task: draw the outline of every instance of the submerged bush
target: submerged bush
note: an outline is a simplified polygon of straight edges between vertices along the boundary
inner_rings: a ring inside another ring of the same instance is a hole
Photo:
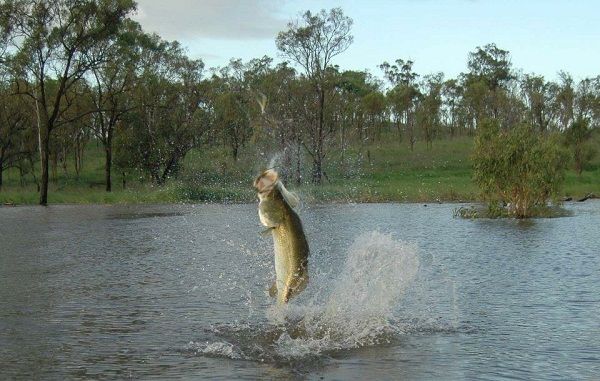
[[[544,135],[536,131],[533,126],[526,124],[520,124],[509,130],[502,130],[496,121],[487,121],[480,126],[476,137],[473,157],[474,179],[490,207],[497,213],[499,205],[505,206],[505,214],[522,219],[533,216],[535,212],[546,207],[549,201],[556,201],[558,193],[563,182],[565,169],[568,159],[568,154],[563,149],[558,135]]]

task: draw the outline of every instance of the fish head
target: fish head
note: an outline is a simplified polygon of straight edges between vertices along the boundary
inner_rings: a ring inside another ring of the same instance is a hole
[[[259,198],[263,197],[271,193],[277,186],[279,179],[279,175],[275,170],[271,169],[267,169],[258,176],[255,180],[253,185],[258,191]]]

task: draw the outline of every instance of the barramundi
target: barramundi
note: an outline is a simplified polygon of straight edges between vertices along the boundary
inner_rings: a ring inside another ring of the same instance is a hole
[[[293,209],[299,204],[297,196],[286,190],[275,170],[269,169],[260,174],[253,183],[258,192],[259,203],[258,212],[261,223],[268,228],[265,232],[270,232],[273,238],[274,246],[276,280],[269,290],[270,295],[277,298],[278,303],[283,304],[306,288],[309,279],[308,272],[308,265],[309,247],[305,236],[300,218]]]

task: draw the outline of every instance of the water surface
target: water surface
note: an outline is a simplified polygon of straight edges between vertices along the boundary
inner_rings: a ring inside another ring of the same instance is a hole
[[[265,291],[274,279],[271,239],[261,237],[255,205],[78,206],[0,208],[0,379],[257,379],[305,378],[314,379],[400,379],[501,380],[597,379],[600,370],[600,201],[566,204],[573,213],[571,217],[525,221],[453,219],[452,211],[457,205],[377,204],[303,206],[300,212],[311,247],[311,285],[285,309],[275,307]]]

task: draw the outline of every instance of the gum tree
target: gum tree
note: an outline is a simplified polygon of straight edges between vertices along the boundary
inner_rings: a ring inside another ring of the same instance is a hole
[[[313,160],[313,167],[312,176],[314,184],[321,184],[323,175],[323,162],[325,155],[325,141],[329,135],[325,125],[325,112],[327,100],[326,95],[331,82],[328,79],[328,72],[332,67],[332,59],[346,50],[354,40],[350,32],[353,22],[351,18],[345,16],[341,8],[335,8],[328,11],[322,10],[318,13],[314,14],[308,11],[303,14],[301,19],[288,24],[288,29],[279,33],[276,39],[276,44],[282,55],[302,67],[307,78],[311,81],[316,97],[316,122],[311,124],[309,131],[309,145],[304,145]]]
[[[40,146],[41,170],[40,205],[46,205],[48,200],[49,160],[50,143],[52,132],[63,124],[71,122],[64,117],[71,104],[68,98],[71,89],[94,67],[104,58],[88,54],[93,47],[115,34],[128,13],[135,9],[135,3],[131,0],[58,0],[54,1],[36,0],[7,0],[0,5],[2,28],[10,30],[11,40],[15,53],[11,60],[13,70],[22,80],[17,82],[17,92],[29,96],[36,105]],[[56,81],[56,91],[49,92],[47,86],[50,80]]]

